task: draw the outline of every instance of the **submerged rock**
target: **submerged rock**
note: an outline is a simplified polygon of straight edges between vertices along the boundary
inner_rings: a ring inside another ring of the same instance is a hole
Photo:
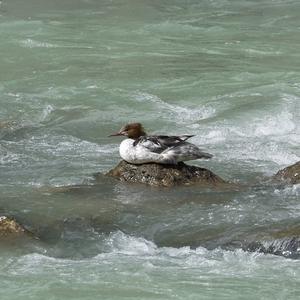
[[[12,121],[0,121],[0,130],[3,129],[4,129],[10,128],[14,125],[16,124]]]
[[[287,182],[291,184],[299,184],[300,182],[300,161],[296,163],[281,170],[276,174],[275,174],[273,178],[276,180],[282,180]]]
[[[14,220],[9,218],[5,216],[0,216],[0,237],[19,234],[22,234],[26,232],[26,230]]]
[[[153,163],[143,164],[140,165],[130,164],[125,161],[121,161],[117,166],[106,174],[108,176],[114,177],[122,181],[136,183],[142,183],[154,186],[162,186],[166,187],[182,185],[186,185],[199,184],[207,186],[216,186],[229,184],[227,182],[209,170],[194,166],[187,165],[183,163],[179,163],[178,165],[165,165]]]
[[[261,228],[259,231],[253,234],[242,236],[226,245],[232,248],[241,248],[246,251],[254,252],[258,252],[266,254],[272,254],[282,256],[293,259],[300,259],[300,228],[299,224],[280,224],[276,229],[276,225],[265,228]]]
[[[293,259],[299,259],[300,257],[300,238],[298,237],[294,237],[290,238],[285,238],[273,240],[259,241],[252,242],[242,248],[246,251],[255,252],[260,252],[266,254],[272,254],[282,256]]]

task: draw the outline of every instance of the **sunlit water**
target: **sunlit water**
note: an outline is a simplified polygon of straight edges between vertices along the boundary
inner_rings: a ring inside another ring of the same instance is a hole
[[[256,1],[167,1],[26,0],[2,0],[0,7],[0,213],[14,217],[40,239],[7,240],[0,245],[0,299],[7,299],[299,299],[300,287],[299,248],[293,254],[280,251],[283,256],[244,251],[247,243],[259,241],[266,246],[273,243],[280,250],[283,242],[299,229],[300,206],[299,202],[300,186],[278,187],[268,182],[267,177],[284,167],[300,160],[300,80],[299,1],[270,0]],[[193,163],[210,169],[219,175],[243,187],[230,190],[214,190],[197,187],[166,189],[124,184],[103,176],[96,183],[93,174],[111,169],[119,162],[118,147],[120,139],[106,137],[130,121],[141,121],[150,133],[195,134],[191,141],[215,156],[211,161]]]

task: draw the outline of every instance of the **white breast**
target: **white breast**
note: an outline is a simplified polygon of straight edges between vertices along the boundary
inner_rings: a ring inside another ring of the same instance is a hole
[[[156,153],[150,151],[146,148],[139,144],[138,143],[135,147],[133,144],[135,140],[129,138],[122,141],[119,148],[119,152],[122,159],[130,163],[137,164],[141,164],[151,162],[158,162],[160,159],[160,155]]]

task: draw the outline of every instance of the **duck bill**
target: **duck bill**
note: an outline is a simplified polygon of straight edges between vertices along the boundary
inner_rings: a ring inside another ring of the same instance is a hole
[[[107,137],[120,136],[126,136],[126,133],[124,132],[119,132],[112,134]]]

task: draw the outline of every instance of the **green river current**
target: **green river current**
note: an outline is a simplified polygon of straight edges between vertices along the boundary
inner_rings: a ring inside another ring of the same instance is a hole
[[[300,160],[300,2],[295,0],[23,0],[1,0],[0,5],[0,215],[13,217],[37,238],[29,237],[0,240],[0,300],[149,299],[300,299],[300,243],[291,252],[283,247],[300,229],[300,186],[276,186],[267,179],[279,170]],[[96,182],[93,173],[105,173],[120,161],[118,147],[121,139],[107,137],[127,122],[141,121],[149,132],[156,134],[195,134],[191,141],[214,156],[212,160],[190,162],[195,165],[205,167],[243,188],[223,190],[197,187],[155,188],[137,184],[129,185],[101,175]],[[273,249],[267,254],[257,251],[245,251],[245,246],[254,242]]]

